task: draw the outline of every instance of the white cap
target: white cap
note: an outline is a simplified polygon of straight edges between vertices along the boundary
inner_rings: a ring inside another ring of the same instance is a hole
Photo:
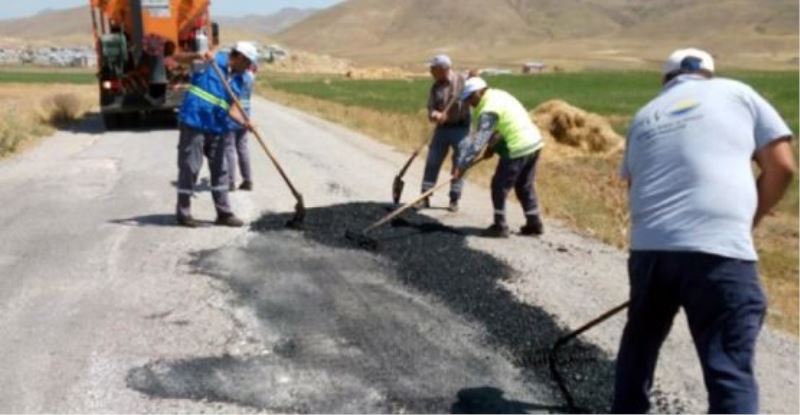
[[[461,101],[465,101],[471,97],[475,93],[489,87],[485,80],[479,77],[473,77],[466,81],[460,97]]]
[[[709,53],[699,49],[691,48],[686,49],[680,49],[673,52],[666,61],[662,69],[662,75],[668,75],[679,71],[694,72],[701,70],[706,70],[712,73],[715,71],[715,64],[713,58]]]
[[[452,61],[450,57],[444,54],[440,54],[432,58],[429,64],[430,67],[451,68],[452,66]]]
[[[259,53],[258,52],[258,48],[251,42],[241,41],[237,42],[233,49],[235,51],[241,54],[247,58],[252,64],[256,65],[258,62]]]

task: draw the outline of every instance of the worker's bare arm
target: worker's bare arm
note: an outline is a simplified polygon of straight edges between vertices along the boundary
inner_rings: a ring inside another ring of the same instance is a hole
[[[180,64],[190,64],[194,62],[199,60],[203,60],[209,62],[214,58],[214,51],[207,51],[202,53],[194,52],[184,52],[178,53],[172,56],[172,59]]]
[[[769,144],[755,154],[755,160],[761,171],[757,181],[758,195],[758,207],[752,226],[756,227],[767,214],[771,211],[784,195],[793,178],[797,168],[790,142],[792,137],[784,137]]]

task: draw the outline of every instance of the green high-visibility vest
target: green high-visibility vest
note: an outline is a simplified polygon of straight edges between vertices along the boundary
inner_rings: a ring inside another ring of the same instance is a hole
[[[218,106],[222,108],[227,111],[230,109],[230,104],[225,100],[221,98],[215,96],[211,93],[199,87],[193,85],[189,88],[188,92],[209,103],[213,105]]]
[[[544,145],[539,129],[533,122],[524,106],[514,97],[505,91],[494,89],[488,89],[473,114],[473,120],[478,121],[482,113],[496,113],[499,118],[496,130],[502,137],[501,142],[496,145],[494,149],[499,155],[506,158],[515,159],[532,154],[541,149]]]

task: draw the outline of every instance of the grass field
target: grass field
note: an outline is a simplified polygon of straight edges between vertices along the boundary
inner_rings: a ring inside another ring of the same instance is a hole
[[[406,151],[418,144],[429,131],[423,112],[430,83],[428,79],[404,80],[353,80],[337,77],[268,74],[262,77],[262,91],[272,99],[304,109],[359,130]],[[549,152],[543,156],[537,184],[546,216],[559,218],[579,230],[624,249],[627,240],[628,219],[624,184],[615,178],[620,155],[603,156],[587,155],[563,158]],[[574,105],[607,117],[618,132],[624,135],[634,112],[658,93],[660,86],[658,74],[645,72],[586,72],[551,74],[532,77],[500,76],[487,79],[492,86],[507,90],[516,96],[531,110],[549,99],[563,99]],[[774,215],[768,218],[755,234],[761,258],[761,270],[770,298],[770,324],[798,335],[798,196],[798,184],[796,180]],[[746,81],[775,105],[794,131],[798,132],[798,76],[796,72],[735,72],[720,75]],[[492,173],[492,166],[484,166],[472,176],[472,180],[486,185]]]
[[[92,72],[73,70],[68,69],[60,70],[40,68],[26,68],[12,67],[0,69],[0,84],[8,83],[27,84],[79,84],[84,85],[97,83],[97,76]]]

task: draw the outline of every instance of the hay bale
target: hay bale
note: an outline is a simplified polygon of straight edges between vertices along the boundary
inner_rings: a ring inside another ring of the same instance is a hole
[[[607,119],[597,114],[587,112],[560,100],[550,100],[537,107],[532,114],[533,119],[545,135],[551,137],[556,143],[577,148],[590,153],[606,153],[616,151],[624,145],[624,139],[613,128]]]

